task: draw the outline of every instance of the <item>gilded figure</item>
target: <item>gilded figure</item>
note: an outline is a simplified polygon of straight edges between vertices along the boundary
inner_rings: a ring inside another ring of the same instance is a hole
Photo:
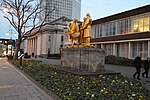
[[[68,37],[68,41],[73,43],[72,44],[73,47],[73,44],[78,44],[78,38],[80,34],[78,25],[77,21],[78,23],[78,19],[76,18],[74,18],[74,20],[68,23],[67,27],[68,31],[67,33]],[[75,40],[75,43],[74,42]]]
[[[86,47],[90,47],[90,40],[92,36],[91,26],[92,22],[92,21],[91,17],[89,13],[87,13],[85,18],[84,19],[83,23],[82,23],[80,31],[81,31],[81,40],[85,43],[84,46]]]

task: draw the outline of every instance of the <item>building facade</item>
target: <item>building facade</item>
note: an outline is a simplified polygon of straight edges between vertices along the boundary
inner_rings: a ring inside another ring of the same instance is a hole
[[[64,16],[70,19],[77,18],[79,19],[77,20],[80,20],[81,6],[81,0],[42,0],[41,7],[45,10],[41,13],[40,18],[41,16],[41,20],[44,19],[45,15],[49,12],[52,11],[53,8],[54,10],[51,14],[50,12],[50,14],[46,19],[45,23],[48,23],[57,19]],[[55,6],[55,9],[54,8]]]
[[[150,57],[150,5],[147,5],[145,6],[127,11],[113,15],[104,18],[98,19],[93,21],[92,28],[92,32],[93,36],[91,40],[92,44],[96,44],[100,46],[100,47],[104,49],[107,55],[113,55],[121,57],[124,57],[132,59],[136,57],[139,54],[144,58]]]
[[[61,52],[61,48],[62,48],[65,41],[63,40],[66,40],[66,35],[64,31],[64,29],[67,25],[67,24],[70,20],[65,17],[62,17],[48,24],[45,24],[39,32],[36,31],[36,30],[31,33],[29,33],[27,37],[24,41],[23,44],[24,42],[24,53],[28,53],[30,55],[34,54],[34,56],[44,57],[48,57],[49,55],[50,54],[59,53]]]
[[[13,55],[15,47],[15,40],[7,39],[0,39],[0,56]]]

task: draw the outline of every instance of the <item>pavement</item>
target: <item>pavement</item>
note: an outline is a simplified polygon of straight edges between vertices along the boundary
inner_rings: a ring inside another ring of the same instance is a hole
[[[24,75],[13,66],[12,65],[8,63],[6,58],[0,58],[0,100],[55,100],[51,97],[41,89],[35,84],[31,81]]]
[[[135,67],[129,66],[125,66],[113,65],[105,64],[105,69],[108,70],[112,70],[112,71],[121,73],[123,75],[128,77],[129,78],[133,79],[133,75],[136,70]],[[36,58],[31,58],[31,59],[40,61],[47,64],[61,65],[61,60],[50,59],[42,58],[38,58],[34,59]],[[140,78],[141,80],[134,79],[140,82],[144,87],[150,91],[150,78],[145,78],[145,77],[140,76]],[[141,70],[141,73],[144,72],[143,67]],[[150,70],[149,72],[149,77],[150,77]]]

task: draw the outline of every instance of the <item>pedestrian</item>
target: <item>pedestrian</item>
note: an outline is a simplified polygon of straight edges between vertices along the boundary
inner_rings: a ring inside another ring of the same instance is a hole
[[[144,61],[144,70],[145,70],[142,74],[143,78],[146,73],[146,78],[150,78],[148,76],[148,74],[150,66],[150,58],[146,58],[148,59]]]
[[[134,80],[137,74],[137,79],[140,80],[142,80],[140,78],[140,74],[142,63],[142,61],[140,55],[138,55],[134,60],[134,65],[136,68],[136,72],[133,74]]]

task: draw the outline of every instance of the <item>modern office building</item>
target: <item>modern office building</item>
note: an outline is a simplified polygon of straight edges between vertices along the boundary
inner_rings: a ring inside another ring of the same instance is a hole
[[[41,14],[40,16],[42,20],[43,18],[44,20],[45,15],[49,12],[52,11],[53,8],[54,10],[51,14],[50,12],[50,14],[46,19],[45,23],[47,23],[55,20],[59,18],[64,16],[68,18],[69,19],[79,18],[77,19],[80,20],[81,4],[81,0],[42,0],[41,7],[45,9],[44,10]],[[54,8],[55,6],[55,9]]]
[[[92,44],[96,44],[100,46],[100,47],[104,49],[107,55],[115,55],[120,57],[124,57],[132,59],[136,57],[139,53],[142,57],[143,58],[150,57],[150,5],[146,5],[146,6],[141,7],[127,11],[123,12],[113,15],[95,20],[93,21],[92,30],[93,37],[91,40]]]

